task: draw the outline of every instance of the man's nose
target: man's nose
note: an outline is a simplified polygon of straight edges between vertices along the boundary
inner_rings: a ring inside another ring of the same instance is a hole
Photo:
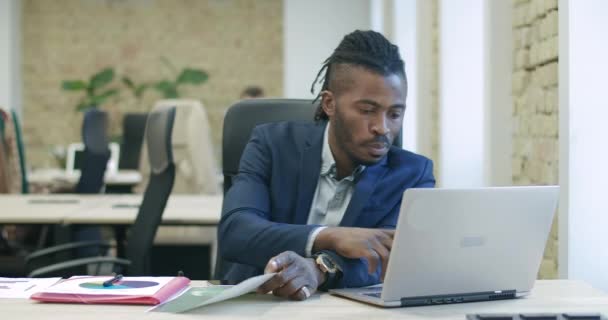
[[[389,131],[387,117],[384,113],[379,113],[377,117],[374,120],[372,124],[372,132],[377,135],[386,135]]]

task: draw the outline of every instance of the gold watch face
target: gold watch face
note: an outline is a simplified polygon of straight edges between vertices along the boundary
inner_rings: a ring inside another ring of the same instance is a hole
[[[329,272],[330,273],[335,273],[336,269],[333,263],[333,262],[324,255],[319,255],[316,260],[317,264],[318,264],[321,271],[325,273]]]

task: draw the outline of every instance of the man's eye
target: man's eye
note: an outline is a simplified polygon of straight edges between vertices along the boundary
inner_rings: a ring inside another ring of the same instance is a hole
[[[369,114],[373,113],[373,110],[369,109],[361,109],[361,112],[364,114]]]
[[[392,119],[398,119],[400,118],[402,114],[399,112],[394,112],[389,115]]]

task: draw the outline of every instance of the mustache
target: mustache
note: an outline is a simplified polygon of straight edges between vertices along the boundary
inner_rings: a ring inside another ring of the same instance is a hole
[[[374,144],[381,143],[387,146],[391,145],[390,144],[390,140],[389,137],[385,135],[380,135],[382,136],[377,136],[373,139],[367,142],[367,144]]]

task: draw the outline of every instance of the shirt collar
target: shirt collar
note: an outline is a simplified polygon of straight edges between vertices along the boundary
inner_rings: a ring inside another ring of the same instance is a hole
[[[329,125],[330,127],[329,121],[325,129],[323,141],[322,154],[321,176],[329,175],[336,180],[337,177],[337,173],[335,161],[329,145],[328,139]],[[353,170],[350,176],[343,178],[349,181],[354,181],[364,170],[366,166],[360,165]]]

